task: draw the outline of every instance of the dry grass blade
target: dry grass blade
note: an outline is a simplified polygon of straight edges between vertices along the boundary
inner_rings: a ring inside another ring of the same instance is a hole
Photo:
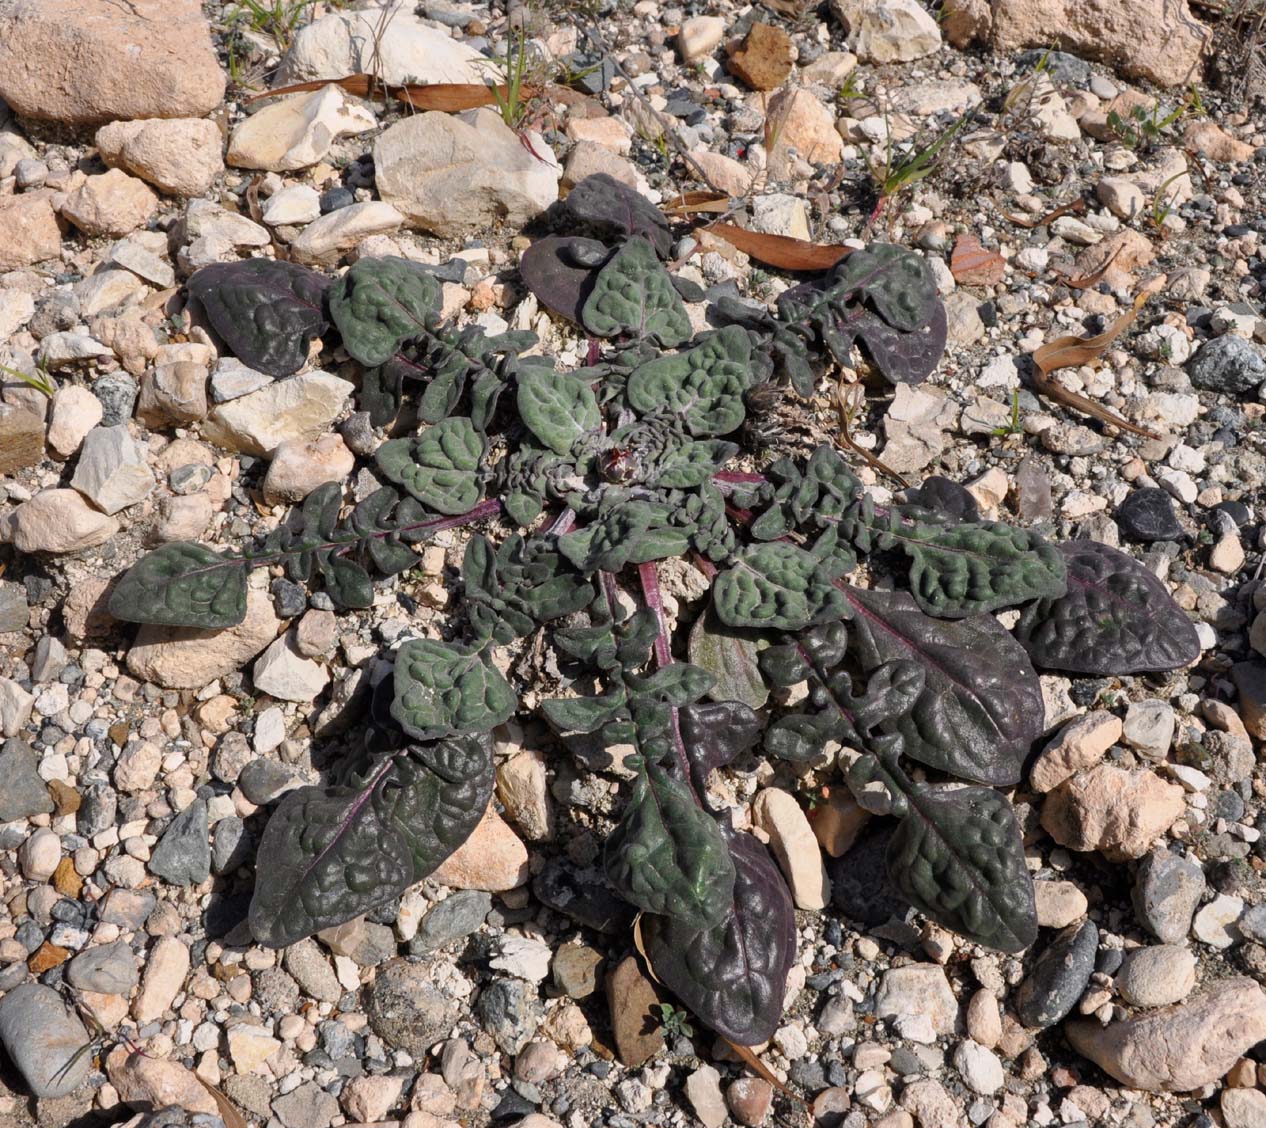
[[[1105,276],[1107,272],[1124,249],[1124,244],[1121,244],[1103,264],[1100,268],[1089,274],[1077,278],[1067,277],[1062,280],[1063,284],[1072,289],[1088,289],[1098,284]]]
[[[1033,220],[1018,216],[1004,210],[1000,213],[1010,222],[1022,228],[1030,229],[1038,227],[1064,215],[1083,213],[1086,209],[1086,203],[1084,199],[1079,198],[1069,203],[1062,205],[1043,215]]]
[[[722,214],[730,210],[730,197],[724,193],[707,190],[693,190],[679,193],[668,202],[661,205],[661,209],[666,213],[672,215],[685,215],[693,213],[715,213]]]
[[[194,1077],[210,1095],[215,1103],[226,1128],[251,1128],[244,1117],[227,1097],[219,1090],[194,1073]]]
[[[903,475],[889,467],[875,455],[858,444],[853,438],[851,432],[853,423],[864,399],[865,393],[863,388],[857,384],[848,385],[841,377],[836,386],[836,405],[840,423],[840,441],[851,451],[861,458],[874,469],[900,484],[904,488],[909,488],[910,483]]]
[[[370,98],[390,97],[421,111],[457,112],[497,104],[498,96],[506,97],[506,87],[476,83],[450,83],[389,85],[368,74],[355,74],[336,79],[316,80],[292,84],[267,91],[248,99],[249,103],[286,94],[310,92],[332,84],[357,97]],[[523,87],[520,91],[521,97],[530,97],[540,92],[535,88]]]
[[[1143,305],[1155,290],[1155,285],[1142,289],[1136,296],[1130,310],[1119,318],[1101,334],[1087,338],[1070,335],[1058,338],[1044,345],[1033,354],[1034,380],[1037,391],[1045,397],[1091,416],[1127,432],[1150,439],[1160,438],[1154,432],[1130,423],[1096,402],[1066,388],[1054,378],[1053,373],[1062,369],[1089,363],[1099,358],[1106,350],[1135,320]]]
[[[714,223],[702,229],[723,239],[763,264],[780,269],[807,272],[828,270],[852,252],[852,248],[838,245],[823,245],[791,237],[754,232],[728,223]]]

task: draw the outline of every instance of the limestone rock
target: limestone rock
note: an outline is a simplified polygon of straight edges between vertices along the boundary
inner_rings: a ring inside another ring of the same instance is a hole
[[[287,440],[277,447],[263,483],[263,494],[269,505],[284,501],[299,502],[322,484],[346,480],[351,477],[355,464],[355,458],[340,435],[328,432],[313,440]]]
[[[682,61],[689,64],[707,56],[719,45],[725,34],[727,22],[722,17],[711,15],[701,15],[685,20],[678,35],[677,45]]]
[[[1069,1020],[1063,1028],[1070,1045],[1124,1085],[1146,1091],[1185,1092],[1218,1081],[1247,1050],[1266,1037],[1266,992],[1250,978],[1238,977],[1218,981],[1185,1002],[1103,1026],[1095,1019]]]
[[[0,476],[11,474],[41,462],[44,451],[44,422],[38,415],[12,404],[0,403]]]
[[[218,1115],[219,1110],[212,1095],[198,1080],[196,1076],[177,1061],[148,1056],[141,1053],[132,1053],[124,1046],[119,1045],[106,1058],[106,1074],[122,1101],[138,1109],[162,1109],[174,1106],[191,1113]]]
[[[313,701],[328,684],[329,674],[324,666],[297,653],[288,637],[283,636],[274,640],[259,657],[251,671],[256,690],[279,699],[304,703]]]
[[[118,521],[94,508],[74,489],[59,488],[42,491],[20,505],[3,519],[0,534],[22,552],[73,553],[104,543],[119,530]]]
[[[754,825],[768,834],[770,846],[789,884],[796,907],[808,910],[822,910],[830,899],[830,881],[821,857],[818,842],[803,811],[793,795],[779,788],[764,788],[755,798],[752,805],[752,820]]]
[[[497,767],[496,786],[497,794],[511,818],[530,840],[538,841],[552,839],[554,832],[554,813],[549,799],[547,771],[545,757],[537,749],[523,749]]]
[[[139,177],[167,194],[182,197],[203,196],[224,168],[221,152],[222,140],[220,130],[212,120],[193,118],[111,122],[97,131],[95,142],[104,163]]]
[[[357,11],[332,12],[298,30],[285,57],[277,80],[279,85],[320,78],[337,79],[349,74],[374,72],[385,84],[420,83],[484,83],[489,78],[489,60],[473,48],[413,15],[410,5],[390,3]]]
[[[397,230],[405,221],[405,217],[391,204],[380,201],[367,201],[338,209],[307,225],[291,245],[292,254],[296,261],[308,263],[331,263],[368,236],[388,234]]]
[[[398,208],[414,225],[446,238],[481,229],[497,221],[516,231],[556,200],[561,169],[543,139],[534,133],[526,135],[539,160],[494,111],[483,109],[457,116],[433,111],[408,117],[390,126],[376,141],[374,149],[375,178],[382,199]]]
[[[794,149],[802,160],[815,164],[830,165],[840,161],[843,151],[843,140],[835,127],[835,114],[810,91],[803,88],[790,88],[779,92],[770,98],[767,119],[777,138],[769,154],[770,170],[785,169],[790,159],[789,150]]]
[[[272,600],[266,592],[254,589],[248,592],[246,617],[241,624],[223,631],[216,631],[148,625],[142,626],[127,656],[128,668],[135,676],[167,688],[200,688],[216,678],[235,671],[259,654],[275,637],[280,623],[274,612]]]
[[[1098,850],[1109,861],[1119,862],[1143,856],[1156,838],[1168,830],[1185,809],[1182,787],[1161,780],[1154,772],[1143,769],[1127,770],[1111,765],[1101,764],[1079,772],[1048,794],[1042,810],[1041,824],[1059,844],[1080,851]]]
[[[104,512],[112,515],[141,501],[155,488],[156,480],[147,463],[145,448],[133,437],[126,423],[111,427],[96,426],[84,439],[78,463],[71,484]]]
[[[1078,770],[1098,763],[1106,753],[1121,737],[1123,729],[1122,721],[1111,713],[1100,710],[1075,719],[1064,726],[1056,737],[1044,748],[1035,761],[1031,770],[1029,783],[1034,791],[1046,792],[1057,786]]]
[[[350,100],[339,86],[330,85],[310,93],[290,96],[266,104],[238,125],[230,137],[226,159],[228,164],[235,167],[280,172],[306,168],[324,159],[335,139],[361,133],[374,128],[377,121],[368,109]]]
[[[38,192],[6,197],[0,195],[0,271],[19,269],[45,260],[59,257],[61,248],[61,233],[51,201],[51,193]]]
[[[914,0],[832,0],[831,8],[850,31],[850,45],[862,61],[882,64],[911,61],[936,52],[941,47],[941,32],[935,20]]]
[[[0,10],[0,97],[23,116],[72,124],[97,124],[119,119],[205,116],[222,101],[226,81],[213,48],[208,24],[196,0],[58,0],[13,0]]]
[[[142,180],[116,168],[100,175],[92,176],[66,200],[61,209],[63,215],[87,236],[122,236],[144,225],[157,209],[158,197]]]
[[[524,844],[490,804],[482,819],[470,837],[435,870],[430,879],[454,889],[468,889],[501,892],[522,886],[529,878],[528,852]]]
[[[272,456],[280,445],[289,440],[314,440],[325,433],[355,388],[350,382],[318,370],[279,380],[249,394],[229,401],[214,408],[202,428],[204,438],[228,449],[257,456]]]

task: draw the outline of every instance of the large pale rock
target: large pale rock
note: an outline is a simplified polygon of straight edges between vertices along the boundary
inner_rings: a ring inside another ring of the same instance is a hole
[[[338,86],[330,85],[311,93],[291,96],[268,104],[244,120],[233,130],[228,146],[227,163],[235,167],[281,172],[306,168],[324,159],[335,139],[364,132],[375,127],[375,118],[368,109],[351,101]]]
[[[246,617],[241,624],[223,631],[215,631],[147,625],[141,628],[127,656],[128,668],[135,676],[167,688],[200,688],[215,679],[237,670],[259,654],[276,636],[280,623],[274,612],[272,601],[266,592],[254,589],[248,592]]]
[[[831,165],[842,159],[843,139],[835,127],[835,114],[809,90],[801,87],[793,87],[779,92],[770,98],[767,118],[768,126],[775,139],[770,149],[769,160],[771,170],[781,177],[789,161],[789,150],[794,148],[803,160],[816,164]]]
[[[153,1021],[163,1016],[170,1007],[183,985],[191,965],[190,949],[173,935],[159,938],[148,954],[139,991],[132,1005],[132,1012],[137,1021],[143,1023]]]
[[[382,199],[396,206],[415,226],[448,238],[477,230],[499,221],[515,231],[556,201],[561,168],[546,143],[536,134],[529,134],[531,149],[492,110],[484,109],[457,116],[436,112],[418,114],[393,124],[378,139],[374,148],[375,179]]]
[[[106,1074],[121,1100],[134,1108],[149,1110],[177,1107],[191,1113],[218,1115],[218,1109],[213,1096],[199,1081],[195,1074],[176,1061],[131,1052],[120,1044],[106,1058]]]
[[[1121,737],[1123,729],[1122,721],[1111,713],[1099,710],[1078,718],[1068,723],[1038,756],[1030,771],[1030,786],[1034,791],[1045,792],[1057,786],[1080,769],[1096,764]]]
[[[104,512],[111,515],[139,502],[155,488],[156,480],[147,462],[145,449],[131,434],[126,423],[110,427],[95,427],[86,437],[71,484]]]
[[[877,63],[907,62],[936,52],[941,47],[941,32],[936,22],[916,0],[832,0],[831,7],[850,31],[850,45],[862,61]]]
[[[394,2],[357,11],[331,13],[300,29],[295,35],[278,75],[278,85],[321,78],[335,79],[350,74],[372,72],[387,84],[418,83],[483,83],[490,76],[489,61],[473,48],[413,15],[412,6]]]
[[[1242,977],[1220,980],[1186,1002],[1102,1026],[1096,1019],[1076,1019],[1065,1023],[1064,1032],[1072,1047],[1127,1087],[1148,1091],[1188,1091],[1218,1081],[1247,1050],[1266,1037],[1266,992],[1251,979]]]
[[[0,195],[0,271],[19,269],[45,260],[59,257],[61,248],[61,233],[51,201],[51,193],[39,192],[7,197]]]
[[[994,48],[1000,52],[1010,52],[1029,47],[1055,48],[1113,65],[1125,76],[1145,79],[1170,88],[1199,78],[1199,62],[1210,30],[1193,16],[1186,0],[992,0],[992,31]]]
[[[314,371],[277,381],[257,391],[219,405],[210,414],[202,428],[204,438],[228,449],[256,456],[272,456],[280,445],[289,440],[313,440],[325,433],[355,388],[351,383],[322,371]]]
[[[293,259],[307,263],[332,263],[366,237],[394,232],[405,222],[405,217],[391,204],[380,201],[366,201],[336,210],[307,225],[291,246]]]
[[[1108,861],[1120,862],[1144,856],[1156,838],[1165,833],[1186,808],[1182,787],[1164,781],[1152,771],[1144,769],[1128,770],[1111,765],[1101,764],[1078,772],[1048,794],[1042,809],[1041,824],[1060,845],[1079,851],[1099,851]]]
[[[958,1011],[958,1003],[943,970],[939,965],[920,963],[888,970],[883,975],[875,1002],[876,1017],[898,1020],[911,1015],[926,1016],[936,1034],[948,1034],[954,1032]]]
[[[351,477],[355,464],[355,458],[340,434],[329,433],[312,440],[288,440],[277,447],[263,483],[264,498],[270,505],[285,501],[298,502],[322,484],[346,480]]]
[[[283,636],[274,640],[264,651],[256,662],[252,674],[256,690],[279,699],[304,703],[313,701],[328,684],[329,675],[324,665],[298,654],[289,638]]]
[[[519,887],[529,879],[528,852],[524,844],[490,804],[482,819],[472,834],[431,876],[434,881],[454,889],[470,889],[499,892]]]
[[[74,489],[44,490],[21,504],[5,518],[0,526],[0,536],[10,541],[19,552],[71,553],[96,546],[110,539],[119,529],[118,521],[94,508]]]
[[[208,24],[197,0],[11,0],[0,6],[0,95],[19,115],[74,124],[97,124],[118,119],[169,117],[202,117],[218,106],[226,84],[212,44]]]
[[[221,133],[215,122],[205,119],[180,118],[137,121],[117,121],[104,126],[96,133],[95,142],[103,161],[109,166],[119,168],[144,180],[170,195],[184,197],[201,196],[209,190],[216,176],[224,170]]]
[[[796,907],[807,910],[822,910],[830,899],[830,881],[821,857],[818,841],[800,805],[789,792],[776,788],[764,788],[752,803],[752,823],[768,835],[770,846],[789,884]]]
[[[62,207],[62,215],[87,236],[118,236],[125,235],[144,225],[158,208],[158,197],[142,180],[118,169],[112,169],[104,174],[88,177],[85,183],[68,197]]]

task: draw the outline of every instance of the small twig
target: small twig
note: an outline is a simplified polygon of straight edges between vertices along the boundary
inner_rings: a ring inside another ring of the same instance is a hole
[[[871,452],[862,447],[852,438],[851,429],[858,406],[853,393],[847,389],[855,388],[861,390],[858,385],[847,385],[842,377],[837,381],[836,392],[836,404],[840,422],[840,440],[846,447],[864,460],[869,466],[900,484],[904,488],[909,488],[910,484],[901,474],[889,467]]]

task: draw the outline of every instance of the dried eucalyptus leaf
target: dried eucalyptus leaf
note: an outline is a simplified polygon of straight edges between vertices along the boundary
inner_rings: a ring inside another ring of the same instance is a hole
[[[1076,540],[1056,546],[1067,565],[1067,593],[1059,597],[1042,599],[1024,609],[1014,633],[1038,667],[1088,674],[1134,674],[1180,668],[1194,662],[1200,655],[1200,643],[1192,622],[1156,576],[1126,554],[1094,541]]]
[[[187,281],[188,292],[203,307],[216,333],[247,366],[274,376],[289,376],[306,364],[310,342],[328,327],[324,309],[326,291],[330,288],[330,280],[316,272],[290,262],[262,258],[226,263],[215,263],[198,269]]]

